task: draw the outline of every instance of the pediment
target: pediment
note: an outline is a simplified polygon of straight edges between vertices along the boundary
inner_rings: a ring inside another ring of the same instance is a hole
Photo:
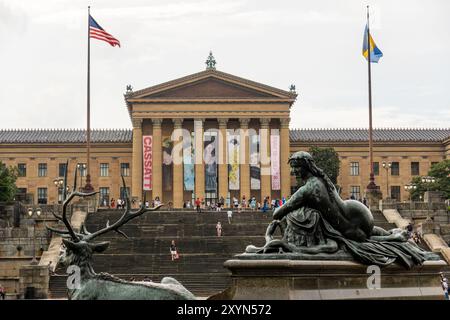
[[[249,100],[253,99],[260,100],[295,100],[296,94],[291,92],[278,89],[255,82],[234,76],[226,73],[214,70],[209,70],[174,80],[141,90],[127,94],[125,99],[129,102],[161,101],[162,100],[184,100],[188,101],[195,100]]]
[[[210,77],[198,81],[177,87],[148,96],[147,97],[159,98],[194,99],[200,99],[204,98],[208,99],[235,98],[274,98],[276,97],[267,93],[248,88],[224,81],[220,79]]]

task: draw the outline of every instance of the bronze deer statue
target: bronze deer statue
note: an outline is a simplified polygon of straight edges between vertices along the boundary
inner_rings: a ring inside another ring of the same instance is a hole
[[[79,280],[73,288],[68,288],[68,298],[72,300],[195,300],[195,296],[176,280],[170,277],[163,278],[160,283],[144,281],[137,282],[127,281],[106,273],[95,273],[92,264],[92,254],[104,252],[107,248],[110,242],[92,242],[95,238],[111,231],[117,232],[128,239],[127,235],[119,228],[129,221],[147,212],[158,210],[162,205],[152,208],[145,208],[145,198],[142,206],[137,211],[131,211],[131,204],[123,176],[122,181],[125,192],[125,209],[121,217],[111,226],[108,221],[105,227],[93,233],[88,232],[83,223],[80,232],[75,232],[67,217],[67,208],[70,202],[76,197],[90,197],[98,192],[85,193],[76,191],[76,177],[77,173],[75,168],[75,178],[72,192],[66,197],[67,171],[64,178],[64,198],[61,215],[54,213],[55,218],[63,223],[67,230],[60,230],[47,226],[48,229],[62,236],[64,245],[66,249],[60,257],[60,263],[68,267],[73,266],[79,270]]]

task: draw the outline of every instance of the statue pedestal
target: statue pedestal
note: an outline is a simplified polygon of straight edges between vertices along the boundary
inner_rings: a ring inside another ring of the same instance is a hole
[[[380,190],[378,189],[368,189],[367,188],[366,193],[367,202],[369,209],[374,210],[378,210],[380,206],[380,201],[382,198],[382,194]]]
[[[439,271],[449,272],[450,268],[445,261],[427,261],[421,266],[408,270],[397,264],[393,264],[380,269],[379,279],[367,266],[352,261],[302,260],[283,259],[282,257],[287,255],[279,254],[277,259],[274,255],[269,255],[268,259],[261,259],[261,255],[256,259],[239,259],[238,255],[235,259],[226,261],[224,265],[232,273],[232,287],[211,299],[251,300],[312,300],[339,299],[443,299],[443,293],[440,283]],[[375,288],[379,282],[379,289]]]

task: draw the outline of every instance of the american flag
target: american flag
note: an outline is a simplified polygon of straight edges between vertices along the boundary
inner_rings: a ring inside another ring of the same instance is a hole
[[[92,39],[93,38],[107,42],[113,47],[117,45],[120,47],[120,41],[115,38],[104,30],[94,19],[90,14],[89,16],[89,35]]]

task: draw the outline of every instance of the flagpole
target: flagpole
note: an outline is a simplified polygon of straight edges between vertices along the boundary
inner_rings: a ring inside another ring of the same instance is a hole
[[[86,184],[84,188],[85,193],[94,190],[91,184],[90,167],[90,130],[90,27],[89,23],[90,15],[90,6],[88,6],[88,43],[87,66],[87,132],[87,166],[86,170],[87,170]]]
[[[371,59],[370,55],[371,51],[370,43],[369,10],[369,6],[367,6],[367,31],[368,53],[368,82],[369,104],[369,143],[370,165],[370,171],[371,181],[374,176],[373,171],[373,156],[372,123],[372,106],[371,73]]]
[[[373,148],[372,115],[372,99],[371,76],[371,47],[370,40],[369,17],[369,6],[367,6],[367,33],[368,55],[367,59],[368,63],[368,85],[369,107],[369,153],[370,179],[369,186],[376,183],[374,183],[373,160]]]

